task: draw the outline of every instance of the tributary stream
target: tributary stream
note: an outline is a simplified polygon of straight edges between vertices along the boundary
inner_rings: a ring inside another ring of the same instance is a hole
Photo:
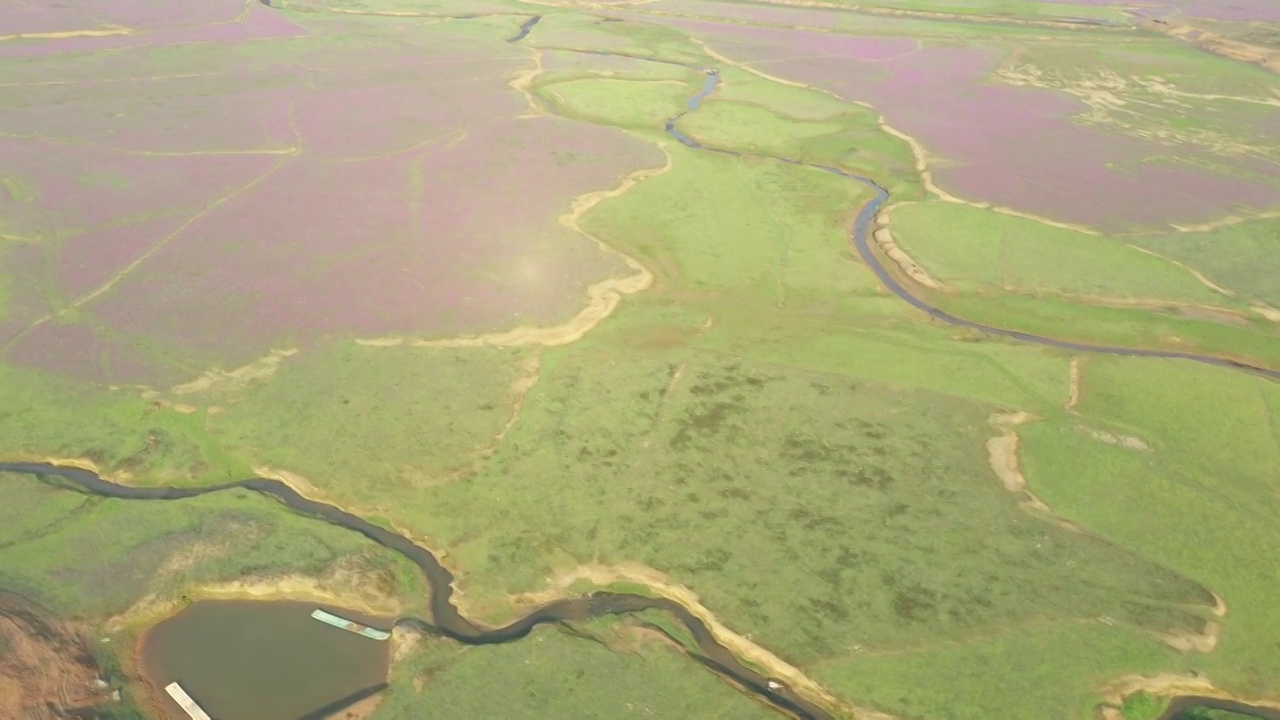
[[[394,624],[471,645],[506,643],[524,638],[539,625],[655,610],[667,613],[685,628],[696,644],[689,653],[695,660],[776,708],[807,720],[831,720],[831,714],[784,686],[739,662],[731,652],[717,641],[705,623],[675,601],[627,593],[597,592],[584,596],[551,601],[509,624],[495,628],[482,627],[462,615],[452,601],[454,577],[430,551],[401,535],[337,507],[304,497],[279,479],[253,478],[199,488],[133,487],[110,482],[87,470],[39,463],[0,463],[0,472],[34,475],[50,485],[74,488],[97,496],[138,501],[177,501],[240,487],[278,500],[297,513],[359,533],[370,540],[403,556],[422,571],[431,589],[430,600],[431,620],[409,617],[398,618]],[[300,613],[307,623],[322,625]],[[199,652],[194,646],[188,651]]]

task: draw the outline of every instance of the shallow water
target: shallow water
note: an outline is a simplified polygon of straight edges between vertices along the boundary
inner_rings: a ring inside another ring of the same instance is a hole
[[[146,632],[140,647],[140,662],[144,675],[154,687],[168,718],[186,720],[187,716],[163,691],[163,686],[176,680],[213,718],[243,720],[293,720],[386,680],[389,662],[389,643],[376,641],[325,624],[309,617],[317,604],[293,602],[225,601],[200,601]],[[378,625],[375,621],[338,608],[324,608],[352,620]]]

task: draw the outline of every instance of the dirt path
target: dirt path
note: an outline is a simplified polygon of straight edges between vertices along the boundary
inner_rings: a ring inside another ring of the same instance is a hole
[[[138,31],[127,27],[111,24],[99,29],[86,30],[19,33],[4,35],[0,35],[0,41],[19,40],[48,40],[71,39],[85,37],[100,37],[137,35]]]
[[[128,265],[95,289],[73,300],[51,315],[42,316],[29,324],[21,331],[17,333],[0,349],[0,353],[6,352],[32,331],[55,317],[60,317],[91,302],[113,288],[135,270],[142,265],[199,220],[209,215],[226,203],[248,192],[268,179],[285,165],[287,161],[281,160],[247,183],[212,201],[193,214],[181,225],[158,241]]]
[[[216,367],[205,372],[193,380],[172,387],[168,392],[178,395],[185,395],[212,392],[228,392],[242,389],[252,381],[269,379],[276,372],[284,360],[294,355],[299,351],[295,348],[274,350],[261,358],[229,371]]]
[[[1266,211],[1260,213],[1245,215],[1231,215],[1208,222],[1196,224],[1175,224],[1171,225],[1176,231],[1189,233],[1194,232],[1207,232],[1249,221],[1273,219],[1280,218],[1280,211]]]
[[[694,38],[695,42],[711,57],[720,62],[769,81],[822,93],[844,102],[855,104],[875,113],[879,127],[884,132],[905,142],[911,148],[915,161],[915,169],[925,190],[940,200],[987,210],[1030,220],[1058,228],[1071,230],[1097,236],[1101,232],[1083,225],[1061,222],[1015,209],[984,202],[963,199],[939,187],[935,181],[932,170],[933,161],[929,152],[919,140],[889,124],[885,116],[872,105],[863,101],[846,98],[834,92],[803,83],[778,77],[744,62],[731,59],[713,49],[704,41]]]
[[[833,10],[866,15],[901,17],[929,20],[967,23],[1009,25],[1075,30],[1088,29],[1096,31],[1118,29],[1100,24],[1088,24],[1051,20],[1042,20],[1015,18],[996,15],[971,15],[958,13],[892,8],[869,5],[845,4],[815,0],[760,0],[763,4],[781,6]],[[768,26],[768,23],[752,23],[740,22],[740,24],[754,24]]]
[[[781,680],[814,703],[838,709],[860,720],[892,720],[893,716],[856,707],[838,698],[803,672],[747,637],[734,632],[725,625],[701,603],[699,596],[687,587],[672,582],[667,575],[655,569],[639,563],[608,565],[592,562],[570,570],[558,572],[548,579],[548,590],[512,597],[513,603],[518,606],[543,604],[565,596],[571,586],[583,581],[602,588],[617,583],[641,584],[655,594],[678,603],[705,624],[718,642],[739,658],[764,669],[767,673]]]
[[[1122,677],[1103,688],[1102,696],[1107,705],[1101,709],[1105,720],[1124,720],[1120,710],[1126,698],[1138,693],[1168,698],[1179,696],[1195,696],[1210,697],[1239,702],[1258,707],[1280,710],[1280,699],[1244,699],[1230,694],[1214,686],[1208,678],[1200,675],[1181,675],[1166,673],[1155,675],[1130,675]]]
[[[1176,20],[1153,19],[1140,22],[1139,27],[1166,35],[1188,44],[1202,51],[1230,59],[1257,65],[1273,73],[1280,73],[1280,49],[1256,45],[1218,35],[1203,28],[1188,25]]]
[[[108,619],[104,626],[112,634],[152,626],[178,613],[191,602],[201,600],[285,600],[306,601],[346,608],[374,617],[397,617],[404,611],[404,605],[395,598],[378,591],[378,578],[347,568],[339,568],[319,577],[296,574],[250,577],[232,581],[204,584],[183,588],[181,595],[164,594],[153,592],[146,594],[123,612]],[[181,562],[167,564],[157,572],[157,578],[181,573]]]
[[[1068,401],[1063,409],[1073,413],[1080,400],[1081,358],[1077,357],[1073,357],[1069,362],[1068,373]]]
[[[934,290],[945,291],[951,289],[932,276],[894,241],[890,228],[890,218],[892,210],[908,203],[899,203],[883,209],[876,217],[876,228],[872,235],[873,239],[886,257],[893,261],[902,273],[918,284]]]
[[[1184,269],[1203,285],[1213,291],[1228,297],[1234,297],[1235,293],[1218,285],[1210,280],[1201,272],[1181,262],[1151,250],[1128,243],[1128,246],[1138,251],[1155,257]]]
[[[1025,412],[994,414],[989,419],[990,424],[1001,433],[988,440],[986,446],[990,468],[1007,490],[1022,496],[1018,504],[1025,512],[1076,533],[1084,533],[1083,529],[1074,523],[1059,517],[1036,495],[1028,489],[1028,485],[1020,467],[1018,426],[1040,418]]]

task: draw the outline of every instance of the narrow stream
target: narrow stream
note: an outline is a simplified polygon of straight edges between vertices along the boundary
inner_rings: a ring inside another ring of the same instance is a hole
[[[858,182],[872,189],[874,196],[857,213],[851,235],[854,245],[863,261],[893,294],[933,318],[945,323],[1023,342],[1076,352],[1085,352],[1121,356],[1187,360],[1204,364],[1246,371],[1280,381],[1280,371],[1228,358],[1187,352],[1121,347],[1068,341],[980,323],[955,316],[914,294],[896,279],[870,247],[871,226],[877,214],[890,198],[888,191],[874,180],[831,166],[801,162],[790,158],[741,152],[704,146],[699,141],[680,131],[677,126],[680,119],[700,107],[702,102],[716,90],[720,79],[718,70],[684,65],[707,74],[707,82],[688,102],[686,110],[666,120],[665,131],[686,147],[738,157],[746,156],[767,157],[789,164],[821,170]]]
[[[1158,720],[1188,720],[1188,712],[1198,708],[1226,711],[1244,717],[1258,718],[1260,720],[1280,720],[1280,710],[1276,709],[1249,705],[1241,702],[1230,700],[1200,696],[1180,696],[1173,699],[1170,705]]]
[[[507,43],[517,43],[527,37],[532,30],[542,19],[542,15],[535,15],[522,23],[519,27],[518,34],[508,39]]]
[[[131,500],[170,501],[187,499],[240,487],[279,500],[293,511],[353,531],[411,561],[422,571],[430,587],[431,620],[412,617],[398,618],[394,624],[471,645],[506,643],[524,638],[539,625],[656,610],[667,613],[684,626],[697,645],[688,654],[707,667],[780,710],[803,720],[835,720],[831,715],[782,684],[747,667],[717,641],[705,623],[675,601],[632,594],[601,591],[586,596],[553,601],[504,626],[486,629],[463,616],[452,601],[454,575],[429,551],[398,534],[334,506],[305,498],[280,480],[253,478],[199,488],[151,487],[131,487],[110,482],[87,470],[39,463],[0,463],[0,472],[32,475],[55,488],[69,482],[83,491],[102,497]]]

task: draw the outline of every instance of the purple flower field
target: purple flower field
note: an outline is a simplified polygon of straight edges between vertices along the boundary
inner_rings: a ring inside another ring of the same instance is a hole
[[[1280,202],[1280,186],[1176,163],[1167,148],[1151,142],[1076,124],[1070,119],[1087,108],[1079,99],[1056,91],[993,84],[986,81],[1002,57],[999,49],[979,47],[916,47],[913,40],[872,37],[866,38],[708,22],[670,21],[707,39],[721,52],[783,78],[803,82],[874,106],[892,126],[920,140],[933,156],[935,178],[944,189],[968,199],[991,202],[1059,220],[1086,224],[1109,231],[1161,226],[1169,222],[1203,222],[1244,207],[1265,208]]]
[[[1131,2],[1112,0],[1043,0],[1052,3],[1067,3],[1079,5],[1108,6],[1131,10],[1137,15],[1149,17],[1167,17],[1171,15],[1240,22],[1257,21],[1280,23],[1280,4],[1272,0],[1146,0],[1142,2]]]
[[[621,145],[612,133],[556,120],[510,120],[477,130],[455,145],[437,145],[369,160],[334,163],[302,160],[291,163],[259,186],[198,221],[93,306],[94,313],[112,326],[218,354],[262,355],[277,338],[342,333],[366,336],[407,333],[430,335],[488,331],[523,324],[543,324],[572,315],[581,304],[585,285],[604,270],[607,261],[590,242],[559,228],[554,210],[575,195],[609,185],[630,168],[661,163],[661,156],[645,144]]]
[[[72,52],[87,52],[197,43],[254,40],[292,37],[305,34],[305,30],[255,1],[247,6],[235,2],[236,10],[223,20],[197,24],[166,24],[165,20],[171,16],[170,12],[162,13],[160,25],[134,27],[118,22],[136,33],[131,34],[88,35],[51,39],[36,39],[0,45],[0,58],[33,57]],[[59,13],[52,18],[42,18],[39,11],[22,21],[33,27],[44,28],[38,32],[102,31],[111,28],[96,21],[98,13]],[[144,15],[135,2],[127,3],[103,3],[113,6],[116,11],[109,16],[123,18]],[[224,15],[217,7],[228,8],[225,0],[198,12],[197,16],[214,13]],[[232,21],[243,7],[248,15],[243,22]],[[31,30],[17,29],[12,32],[34,32]]]
[[[219,55],[247,38],[282,37],[305,32],[276,11],[253,3],[246,23],[223,22],[228,5],[213,3],[183,24],[178,9],[154,17],[139,3],[135,21],[152,23],[138,35],[23,41],[0,50],[21,55],[120,48],[101,55],[84,54],[50,72],[51,84],[24,68],[22,101],[0,108],[0,166],[25,190],[19,198],[0,193],[7,232],[34,240],[4,257],[13,281],[0,334],[9,360],[97,381],[157,383],[200,371],[189,359],[226,366],[246,362],[282,345],[304,344],[319,337],[449,336],[563,322],[581,310],[587,285],[624,270],[618,258],[557,221],[579,194],[612,188],[630,171],[663,164],[661,151],[618,131],[547,117],[528,117],[528,104],[508,80],[532,62],[528,50],[435,31],[430,45],[334,43],[331,51],[249,55],[227,63]],[[210,62],[174,77],[131,43],[162,44],[172,40],[209,48]],[[95,56],[113,83],[92,83]]]

